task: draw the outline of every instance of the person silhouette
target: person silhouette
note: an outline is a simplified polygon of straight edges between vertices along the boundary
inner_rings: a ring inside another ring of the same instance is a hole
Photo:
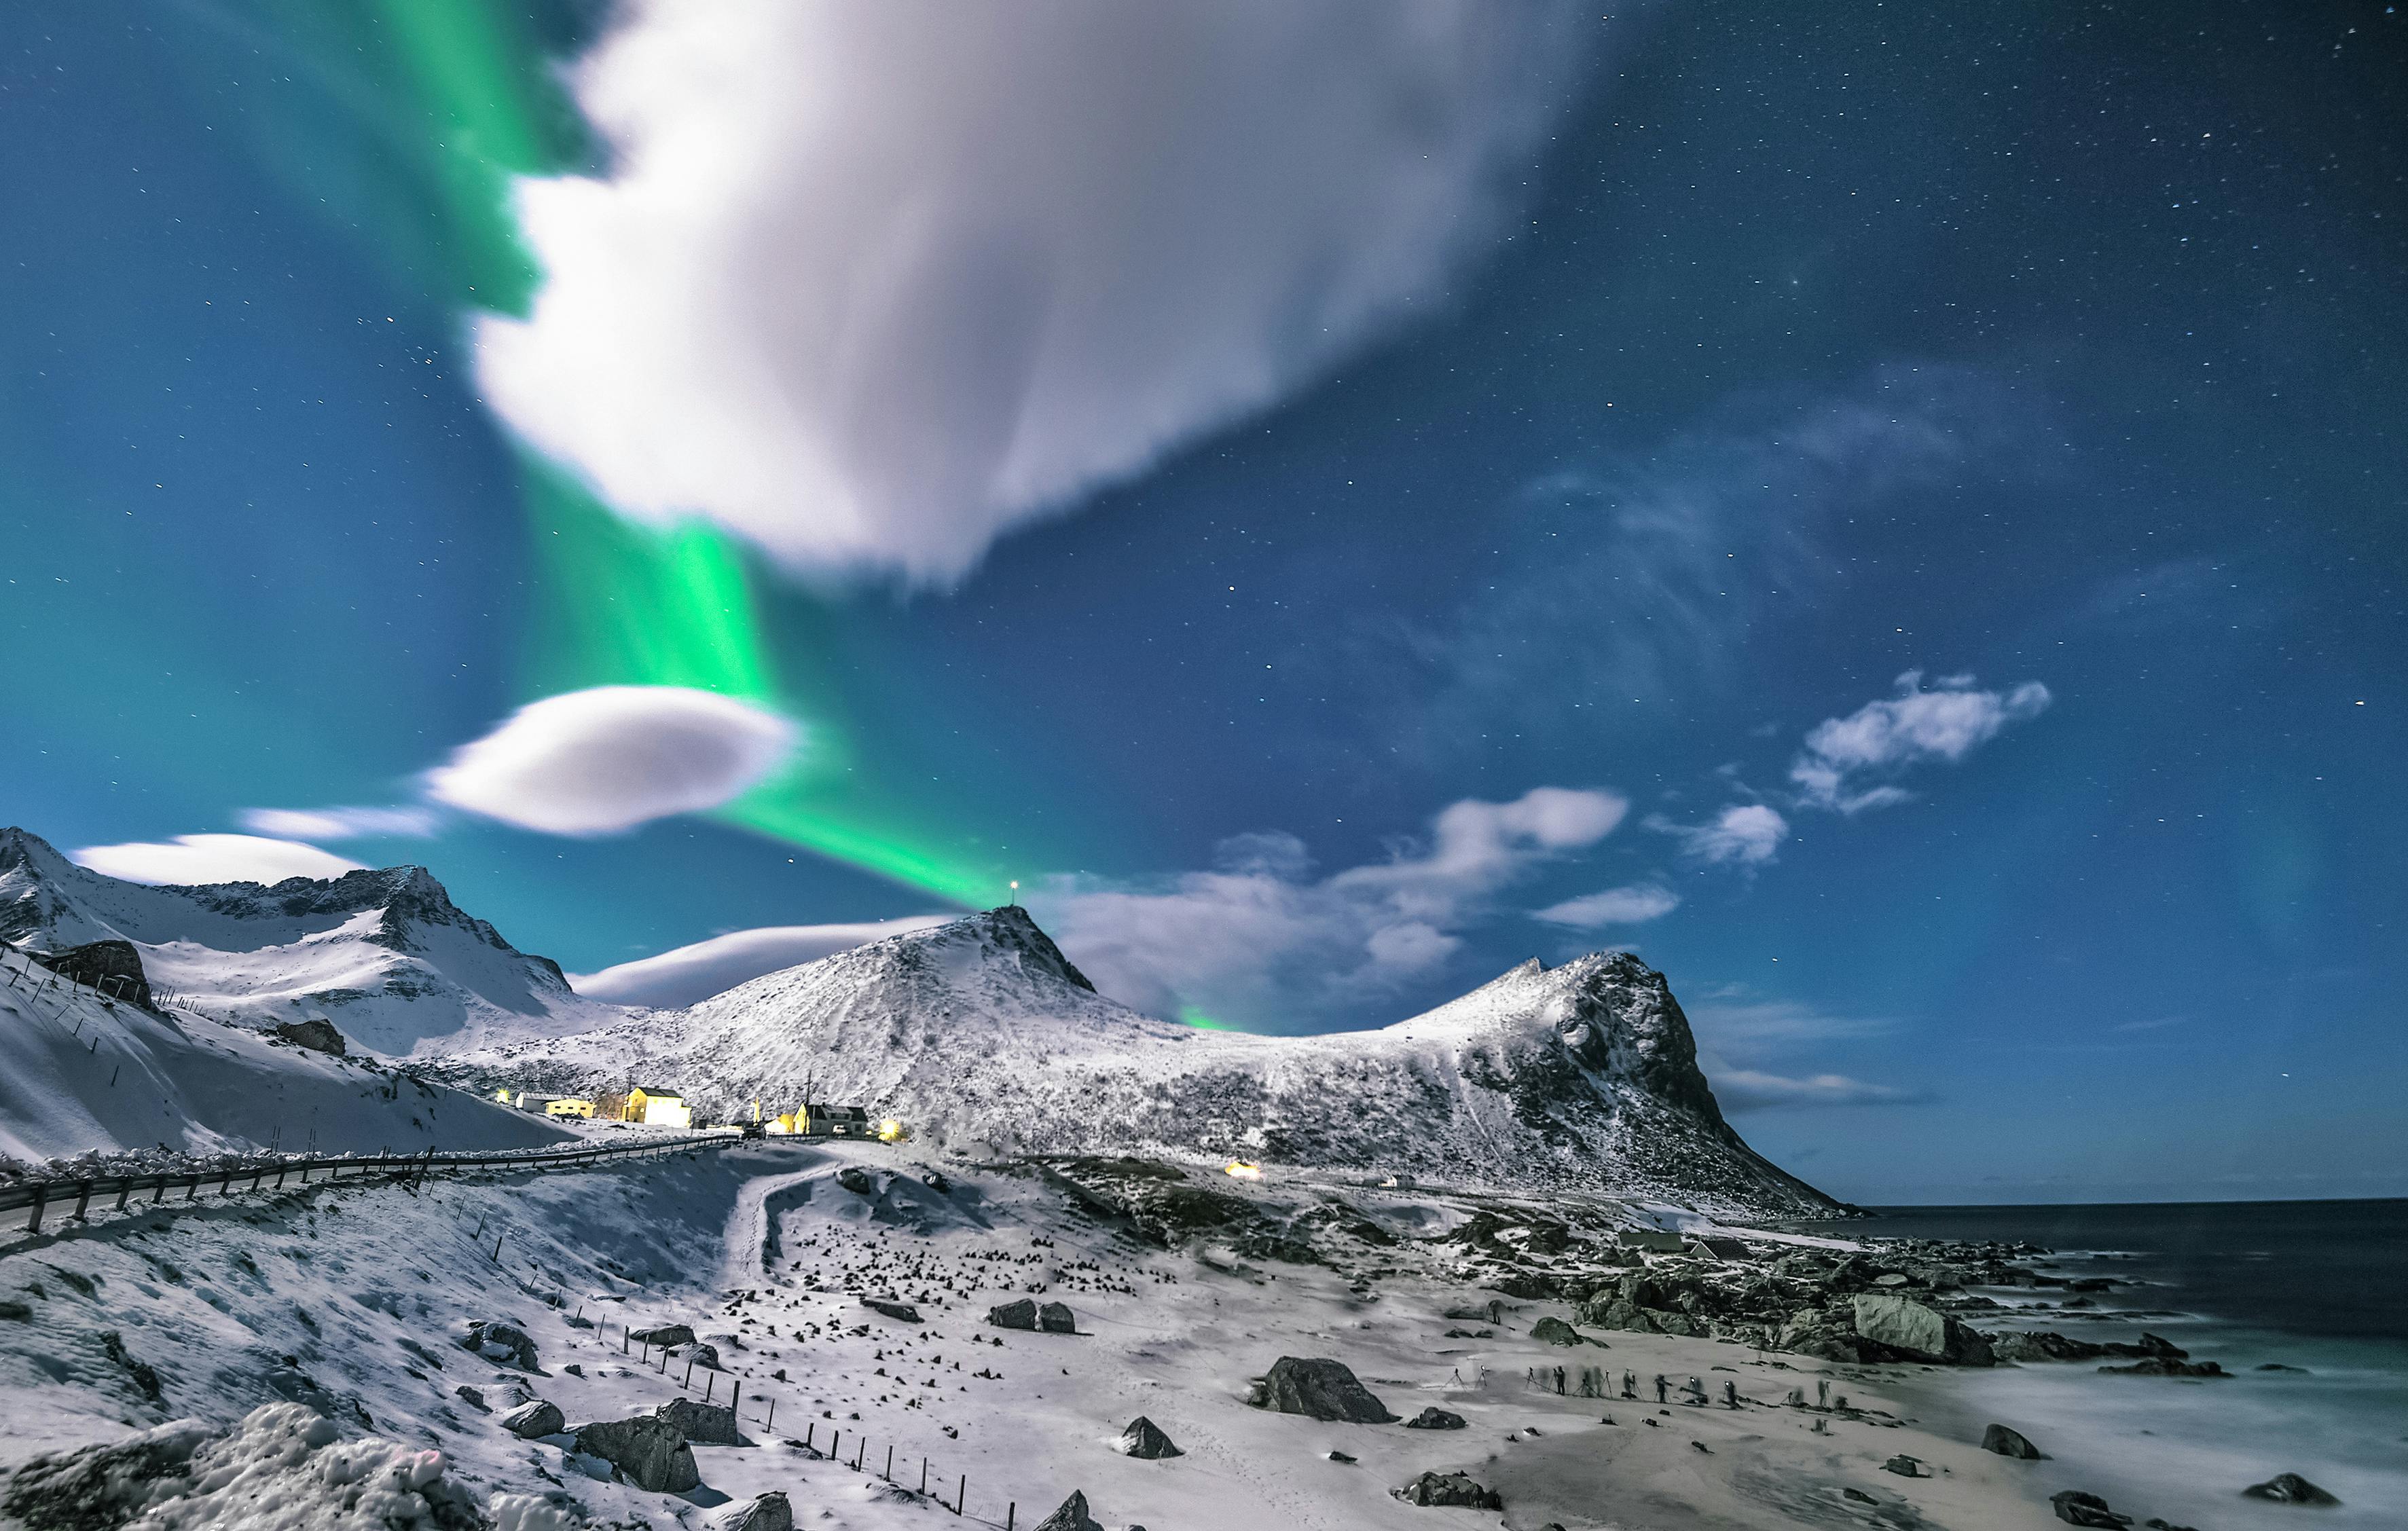
[[[1662,1404],[1668,1401],[1669,1382],[1665,1375],[1657,1373],[1653,1380],[1658,1402]]]
[[[1626,1368],[1622,1375],[1621,1395],[1624,1399],[1636,1400],[1638,1396],[1635,1371]]]

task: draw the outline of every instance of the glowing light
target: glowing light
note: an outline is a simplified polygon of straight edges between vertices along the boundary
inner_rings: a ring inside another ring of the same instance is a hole
[[[1263,1179],[1263,1172],[1259,1164],[1249,1162],[1239,1161],[1229,1163],[1225,1169],[1228,1176],[1243,1180],[1257,1180]]]
[[[893,1119],[886,1119],[880,1122],[876,1128],[876,1135],[882,1142],[893,1143],[902,1140],[908,1134],[902,1122]]]

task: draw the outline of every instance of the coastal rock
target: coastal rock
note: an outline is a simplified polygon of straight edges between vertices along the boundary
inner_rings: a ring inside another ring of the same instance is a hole
[[[1430,1405],[1404,1424],[1404,1428],[1428,1430],[1459,1430],[1467,1427],[1467,1421],[1461,1416]]]
[[[2045,1455],[2027,1438],[2012,1428],[1994,1423],[1986,1426],[1981,1444],[1984,1450],[2004,1456],[2023,1460],[2046,1460]]]
[[[635,1485],[649,1492],[679,1494],[698,1486],[700,1481],[693,1452],[683,1434],[670,1422],[656,1416],[638,1416],[624,1420],[582,1424],[575,1431],[575,1450],[609,1463]]]
[[[1166,1434],[1148,1418],[1140,1415],[1128,1424],[1119,1438],[1119,1448],[1124,1455],[1142,1460],[1159,1460],[1183,1454]]]
[[[1502,1499],[1495,1491],[1478,1483],[1466,1473],[1458,1472],[1442,1475],[1433,1471],[1425,1471],[1413,1481],[1392,1491],[1392,1496],[1409,1504],[1425,1507],[1440,1507],[1502,1510]]]
[[[565,1416],[556,1406],[546,1400],[535,1399],[503,1413],[498,1422],[503,1428],[523,1438],[538,1438],[562,1433],[566,1426]]]
[[[1398,1418],[1361,1384],[1350,1368],[1334,1359],[1281,1357],[1254,1389],[1249,1400],[1254,1407],[1326,1421],[1373,1424],[1391,1423]]]
[[[2231,1376],[2216,1361],[2194,1362],[2152,1356],[2127,1366],[2109,1366],[2097,1368],[2100,1373],[2143,1376],[2200,1378],[2224,1378]]]
[[[2321,1507],[2334,1507],[2343,1503],[2338,1497],[2295,1473],[2284,1472],[2266,1481],[2253,1485],[2241,1492],[2246,1496],[2275,1502]]]
[[[2115,1531],[2131,1524],[2133,1517],[2114,1511],[2101,1497],[2085,1491],[2066,1490],[2051,1495],[2051,1504],[2058,1519],[2075,1526],[2102,1528],[2106,1531]]]
[[[718,1520],[716,1531],[794,1531],[795,1524],[790,1501],[783,1492],[770,1491],[736,1506]]]
[[[1035,1527],[1033,1531],[1104,1531],[1104,1527],[1092,1517],[1083,1492],[1074,1491],[1054,1511]]]
[[[1854,1329],[1861,1339],[1916,1360],[1969,1366],[1987,1366],[1995,1363],[1988,1342],[1979,1333],[1914,1299],[1899,1295],[1865,1294],[1853,1298]]]

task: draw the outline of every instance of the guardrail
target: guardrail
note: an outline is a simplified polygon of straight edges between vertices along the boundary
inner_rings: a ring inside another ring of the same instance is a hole
[[[214,1181],[213,1197],[285,1187],[296,1174],[300,1184],[389,1176],[421,1181],[429,1172],[483,1168],[563,1169],[624,1157],[725,1148],[743,1140],[738,1134],[714,1132],[645,1142],[566,1149],[438,1152],[431,1149],[418,1155],[332,1156],[278,1156],[205,1169],[25,1180],[0,1186],[0,1215],[23,1209],[28,1213],[17,1235],[38,1234],[47,1211],[72,1204],[66,1221],[86,1222],[95,1206],[116,1211],[194,1203]],[[183,1193],[170,1203],[170,1192]]]

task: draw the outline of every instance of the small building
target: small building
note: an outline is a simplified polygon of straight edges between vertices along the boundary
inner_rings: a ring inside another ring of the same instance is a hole
[[[553,1119],[569,1118],[591,1119],[595,1113],[596,1104],[594,1100],[577,1097],[563,1096],[551,1098],[544,1106],[544,1114]]]
[[[862,1107],[809,1104],[796,1114],[796,1130],[803,1135],[858,1138],[873,1137],[873,1126]]]
[[[624,1120],[644,1124],[682,1129],[691,1128],[693,1120],[691,1109],[679,1093],[658,1088],[637,1085],[627,1095]]]

